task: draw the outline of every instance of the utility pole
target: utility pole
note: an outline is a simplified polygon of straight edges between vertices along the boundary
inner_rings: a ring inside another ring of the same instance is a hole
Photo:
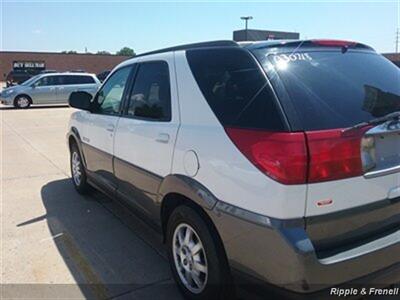
[[[248,38],[248,21],[254,18],[251,16],[242,16],[241,19],[245,21],[245,39],[247,42]]]
[[[396,31],[395,46],[395,52],[398,53],[399,41],[400,35],[400,31],[398,27]]]

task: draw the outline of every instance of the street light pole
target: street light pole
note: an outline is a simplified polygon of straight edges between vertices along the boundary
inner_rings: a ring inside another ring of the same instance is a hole
[[[245,39],[247,42],[248,38],[248,21],[254,18],[251,16],[244,16],[240,18],[245,21]]]

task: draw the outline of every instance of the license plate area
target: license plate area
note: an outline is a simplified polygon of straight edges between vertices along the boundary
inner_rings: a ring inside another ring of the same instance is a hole
[[[400,131],[399,133],[375,135],[376,158],[377,170],[391,168],[400,165]]]
[[[371,177],[375,177],[400,172],[400,123],[396,123],[396,125],[393,129],[393,123],[389,124],[389,125],[385,123],[373,128],[366,133],[361,146],[363,165],[366,170],[364,177],[368,178]]]

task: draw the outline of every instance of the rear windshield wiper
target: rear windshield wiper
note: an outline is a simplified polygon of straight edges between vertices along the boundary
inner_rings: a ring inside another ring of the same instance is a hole
[[[394,120],[399,120],[400,118],[400,111],[396,111],[388,114],[384,116],[373,119],[370,120],[366,122],[362,122],[355,125],[351,127],[344,129],[343,132],[345,132],[353,130],[362,128],[369,125],[373,125],[382,123],[387,121]]]

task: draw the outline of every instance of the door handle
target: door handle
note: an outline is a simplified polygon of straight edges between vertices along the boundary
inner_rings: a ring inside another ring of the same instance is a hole
[[[115,126],[113,124],[109,124],[108,126],[107,124],[106,130],[110,132],[114,132]]]
[[[170,136],[168,134],[164,133],[160,133],[156,139],[157,142],[164,143],[168,143],[170,138]]]

